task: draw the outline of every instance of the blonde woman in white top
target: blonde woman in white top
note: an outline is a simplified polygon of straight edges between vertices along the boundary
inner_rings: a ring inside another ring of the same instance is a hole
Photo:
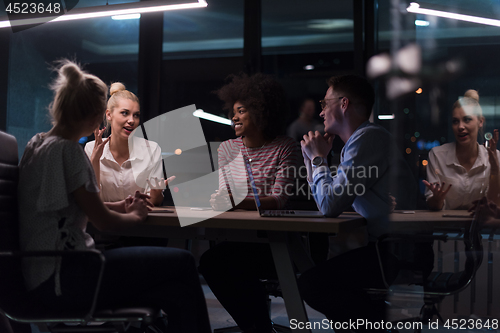
[[[105,116],[106,127],[102,130],[96,129],[94,133],[96,140],[88,143],[85,147],[85,151],[89,157],[95,172],[97,181],[101,188],[101,199],[106,202],[113,202],[125,199],[129,194],[139,191],[150,195],[152,204],[161,205],[163,198],[162,189],[175,177],[171,177],[165,181],[163,179],[161,149],[157,143],[136,137],[130,143],[129,136],[140,125],[140,110],[139,101],[136,95],[126,89],[122,83],[116,82],[110,86],[110,97],[108,101]],[[104,141],[102,137],[106,128],[110,128],[112,133]]]
[[[500,153],[496,148],[500,133],[495,129],[488,147],[478,144],[478,134],[483,132],[484,120],[479,102],[479,94],[474,90],[468,90],[465,95],[454,103],[452,117],[452,128],[457,142],[448,143],[432,149],[429,154],[429,163],[427,167],[427,181],[423,181],[427,188],[426,197],[429,208],[434,210],[447,209],[469,209],[473,201],[485,197],[500,205],[499,195],[500,191],[499,174],[499,167]]]

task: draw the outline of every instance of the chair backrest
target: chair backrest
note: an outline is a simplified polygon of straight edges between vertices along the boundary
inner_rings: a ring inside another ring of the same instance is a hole
[[[8,134],[0,131],[0,252],[13,252],[19,250],[19,235],[18,214],[17,195],[18,179],[19,175],[17,142],[14,136]],[[19,296],[25,292],[21,273],[20,261],[10,258],[2,257],[0,261],[0,308],[6,310],[19,306]]]
[[[19,249],[18,224],[17,190],[19,173],[18,164],[18,157],[17,142],[14,136],[8,134],[0,131],[0,251],[15,251]]]
[[[475,215],[470,224],[466,226],[463,238],[465,250],[465,262],[464,269],[458,272],[450,273],[433,273],[429,278],[425,286],[426,292],[436,293],[444,295],[449,295],[457,293],[468,287],[474,278],[478,269],[481,265],[483,260],[483,253],[482,238],[480,232],[480,226],[478,225],[479,211],[479,206],[476,211]]]

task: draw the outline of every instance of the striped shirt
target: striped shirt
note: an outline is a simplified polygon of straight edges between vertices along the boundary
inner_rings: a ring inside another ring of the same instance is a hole
[[[250,187],[244,163],[241,154],[251,159],[251,166],[257,189],[260,197],[265,196],[270,196],[276,199],[278,209],[283,208],[289,196],[293,194],[294,188],[294,182],[298,172],[297,168],[299,155],[299,148],[297,143],[291,138],[284,136],[278,136],[272,141],[262,147],[252,148],[245,147],[241,137],[222,142],[218,149],[219,171],[219,189],[226,189],[226,183],[222,170],[224,170],[228,182],[232,189],[243,189],[238,192],[246,194],[246,198],[253,198],[253,193]]]

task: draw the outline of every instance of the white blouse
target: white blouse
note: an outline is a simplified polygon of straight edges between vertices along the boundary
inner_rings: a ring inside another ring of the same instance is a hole
[[[20,245],[22,251],[65,250],[89,250],[94,248],[94,241],[86,231],[87,222],[88,218],[78,205],[73,195],[74,191],[83,186],[89,192],[98,192],[94,172],[89,160],[86,156],[78,143],[55,136],[48,136],[44,133],[39,133],[28,142],[19,166],[20,171],[18,188],[20,232]],[[59,279],[60,261],[53,258],[46,258],[33,260],[27,259],[23,261],[23,271],[27,288],[31,290],[37,287],[55,273],[55,291],[57,295],[61,294]]]
[[[487,149],[483,146],[478,144],[479,151],[477,159],[471,169],[467,172],[465,168],[460,164],[456,156],[456,143],[454,142],[435,147],[429,152],[429,162],[427,166],[427,179],[429,183],[439,182],[440,184],[444,182],[447,189],[451,183],[452,186],[445,198],[443,209],[453,210],[458,209],[468,209],[473,201],[480,199],[487,194],[489,184],[490,168]],[[425,195],[427,199],[433,196],[431,191],[427,189]],[[500,161],[500,153],[497,149],[497,157]]]
[[[114,202],[122,200],[138,191],[149,194],[151,190],[145,181],[153,177],[163,178],[161,150],[160,146],[155,142],[146,140],[142,138],[132,137],[133,141],[129,143],[129,158],[121,166],[117,163],[109,149],[109,141],[105,146],[100,161],[100,171],[101,199],[105,202]],[[96,141],[91,141],[86,144],[85,151],[90,159]]]

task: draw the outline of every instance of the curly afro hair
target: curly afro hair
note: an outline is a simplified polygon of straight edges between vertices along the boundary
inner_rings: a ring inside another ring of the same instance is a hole
[[[233,116],[233,105],[238,101],[244,105],[249,112],[251,118],[258,129],[263,133],[266,138],[271,139],[284,132],[286,123],[285,117],[288,115],[288,104],[283,87],[275,80],[273,76],[260,73],[249,76],[247,74],[231,75],[226,79],[228,83],[214,93],[225,103],[224,109],[228,111],[228,117],[230,120]]]

